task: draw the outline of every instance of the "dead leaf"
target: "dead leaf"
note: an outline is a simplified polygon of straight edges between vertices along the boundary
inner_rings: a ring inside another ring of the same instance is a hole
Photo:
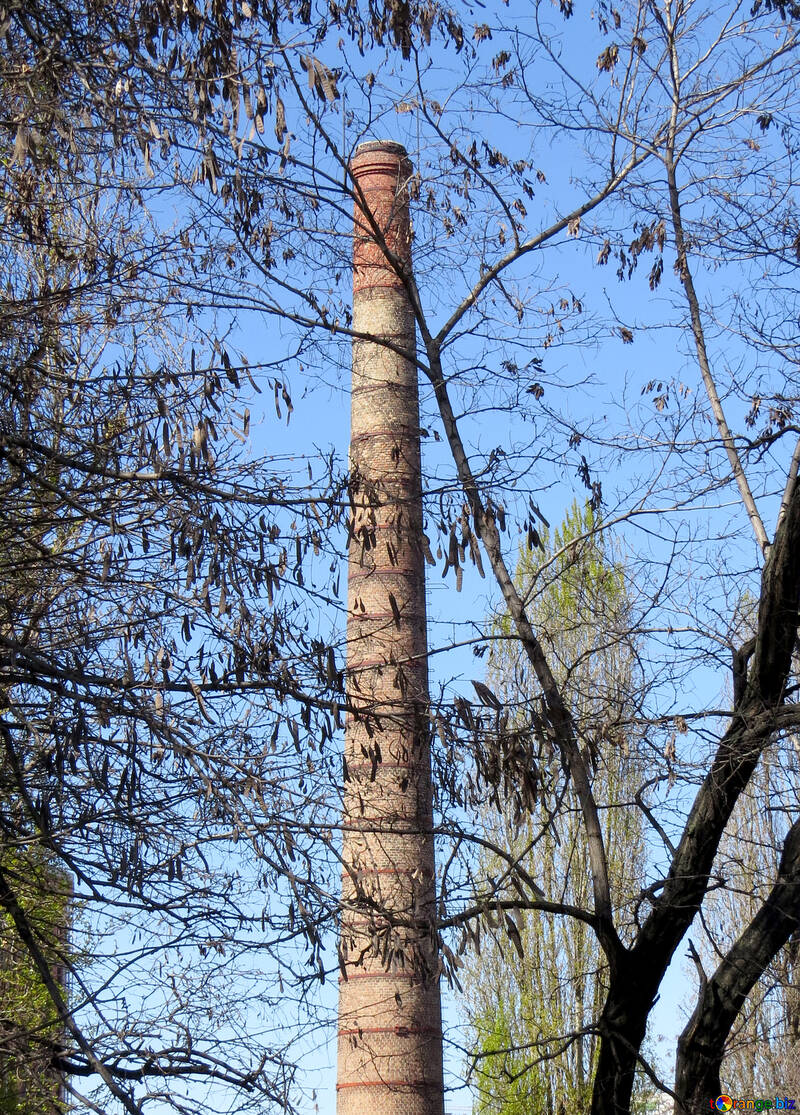
[[[616,44],[611,44],[604,50],[598,58],[596,64],[598,69],[602,72],[611,72],[618,61],[619,49]]]
[[[276,96],[275,117],[275,133],[278,143],[282,142],[283,138],[287,131],[285,112],[285,108],[280,95]]]
[[[311,55],[301,56],[301,63],[307,72],[309,88],[313,89],[321,99],[331,102],[339,98],[339,94],[336,82],[336,76],[333,71]]]

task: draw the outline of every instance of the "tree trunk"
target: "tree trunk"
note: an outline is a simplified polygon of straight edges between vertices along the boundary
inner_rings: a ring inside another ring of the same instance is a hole
[[[800,820],[792,826],[785,840],[777,881],[766,901],[725,957],[711,978],[703,984],[697,1006],[678,1043],[675,1090],[677,1096],[676,1115],[690,1115],[721,1092],[720,1070],[730,1030],[747,996],[770,962],[796,929],[800,918]]]
[[[629,953],[612,971],[611,983],[600,1021],[600,1047],[592,1097],[591,1115],[629,1115],[637,1060],[661,977],[653,978],[653,966],[649,972]]]
[[[601,1045],[591,1115],[628,1115],[635,1068],[648,1017],[659,986],[674,953],[702,903],[721,837],[741,792],[750,779],[761,754],[777,727],[797,631],[800,587],[800,492],[795,484],[764,566],[755,648],[739,702],[706,777],[696,797],[658,900],[637,936],[634,948],[611,958],[611,986],[600,1024]],[[682,1036],[680,1094],[696,1096],[719,1084],[713,1069],[720,1040],[717,1027],[724,1026],[723,1042],[749,989],[796,926],[795,904],[798,900],[793,879],[800,838],[794,827],[787,838],[778,883],[768,901],[704,990],[704,995],[724,994],[724,1012],[733,1012],[728,1022],[714,1014],[718,1004],[702,999],[692,1030]],[[746,978],[739,969],[745,964]]]

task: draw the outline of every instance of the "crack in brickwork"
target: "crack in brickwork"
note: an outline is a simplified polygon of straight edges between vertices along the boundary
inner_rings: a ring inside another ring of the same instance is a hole
[[[415,323],[399,270],[388,258],[381,239],[401,270],[411,266],[408,184],[412,169],[403,147],[393,143],[367,143],[358,147],[350,169],[364,202],[355,206],[353,328],[356,333],[387,340],[389,344],[358,338],[353,343],[350,464],[352,505],[349,548],[347,687],[354,712],[346,722],[337,1105],[337,1115],[443,1115],[441,1014],[435,920],[435,876],[432,825],[424,557],[422,534],[420,439]]]

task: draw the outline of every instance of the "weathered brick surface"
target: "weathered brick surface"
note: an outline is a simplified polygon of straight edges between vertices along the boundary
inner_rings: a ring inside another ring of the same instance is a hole
[[[356,153],[351,169],[363,196],[355,215],[353,328],[364,335],[353,344],[351,453],[352,503],[349,544],[347,690],[358,712],[348,717],[345,734],[342,907],[337,1109],[339,1115],[443,1115],[441,1021],[435,927],[435,883],[427,709],[428,691],[417,374],[413,359],[416,341],[414,320],[400,272],[410,266],[410,233],[407,184],[412,171],[404,151],[397,144],[364,144]]]

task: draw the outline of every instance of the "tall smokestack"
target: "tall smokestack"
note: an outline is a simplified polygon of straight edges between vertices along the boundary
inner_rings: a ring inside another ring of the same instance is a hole
[[[337,1102],[337,1115],[443,1115],[441,1016],[435,922],[435,877],[431,795],[424,559],[423,555],[419,411],[414,316],[399,270],[408,276],[411,268],[409,198],[410,163],[403,147],[389,141],[359,145],[351,164],[355,195],[353,330],[382,341],[356,339],[353,343],[351,465],[353,503],[349,555],[347,686],[352,709],[345,730],[344,818]]]

